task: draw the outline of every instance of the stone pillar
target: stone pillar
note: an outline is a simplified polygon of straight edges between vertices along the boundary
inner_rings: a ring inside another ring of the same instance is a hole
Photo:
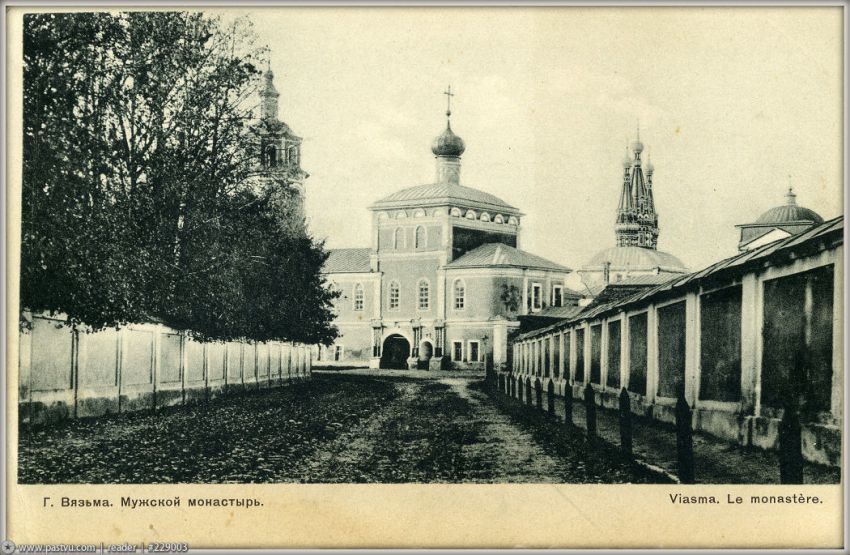
[[[741,288],[741,406],[742,415],[751,415],[755,412],[758,375],[757,356],[757,339],[760,334],[758,312],[763,310],[760,300],[760,286],[757,276],[753,273],[748,273],[743,276]]]
[[[498,368],[504,365],[507,361],[507,321],[496,321],[493,326],[492,338],[493,360],[494,366]]]
[[[657,324],[657,314],[656,307],[654,304],[649,306],[647,313],[647,384],[646,399],[647,403],[654,403],[658,387],[659,371],[658,359]]]
[[[687,293],[685,301],[685,320],[686,324],[685,335],[685,367],[684,371],[685,399],[690,406],[694,407],[699,394],[700,355],[698,347],[699,343],[699,301],[697,293]]]
[[[833,344],[831,412],[833,418],[838,424],[843,424],[844,369],[843,349],[844,345],[843,322],[844,313],[843,292],[844,283],[843,278],[843,245],[836,248],[834,264],[833,313],[832,346]]]

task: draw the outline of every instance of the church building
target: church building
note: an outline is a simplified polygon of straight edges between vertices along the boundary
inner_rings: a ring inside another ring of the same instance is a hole
[[[644,174],[641,157],[644,147],[639,137],[631,146],[634,158],[627,153],[623,161],[623,178],[615,226],[616,246],[605,249],[593,256],[587,264],[578,271],[583,283],[592,291],[597,292],[611,283],[624,281],[637,282],[645,284],[660,283],[688,272],[683,263],[673,255],[657,249],[659,228],[653,193],[653,182],[654,166],[648,160]]]
[[[334,345],[322,352],[320,363],[335,362],[380,368],[465,369],[483,370],[488,356],[498,368],[507,364],[508,335],[519,328],[519,317],[564,304],[569,268],[519,249],[523,214],[518,208],[485,191],[461,184],[461,157],[465,151],[464,141],[451,130],[450,89],[446,129],[434,140],[431,150],[436,160],[436,177],[431,183],[402,189],[370,205],[373,235],[369,247],[331,250],[324,269],[329,281],[342,293],[335,305],[340,336]]]

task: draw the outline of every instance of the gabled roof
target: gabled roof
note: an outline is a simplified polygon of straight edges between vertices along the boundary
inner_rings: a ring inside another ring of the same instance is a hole
[[[342,248],[329,250],[329,256],[322,269],[322,273],[366,273],[370,272],[370,260],[371,248]]]
[[[571,272],[569,268],[532,254],[501,243],[486,243],[466,253],[446,265],[446,269],[492,267],[511,267],[548,270],[564,272]]]
[[[700,271],[679,277],[675,277],[666,283],[645,289],[630,296],[599,305],[586,307],[581,313],[546,328],[521,335],[520,338],[532,337],[570,324],[617,312],[633,306],[651,302],[658,298],[667,298],[682,293],[707,281],[719,278],[737,277],[755,268],[760,268],[773,262],[791,257],[797,258],[809,252],[816,253],[843,243],[843,215],[798,234],[759,247],[722,260]]]
[[[476,189],[457,184],[437,183],[416,186],[403,189],[392,194],[374,203],[370,208],[374,210],[385,208],[395,208],[414,205],[419,206],[445,204],[456,204],[466,207],[473,207],[507,212],[513,215],[521,214],[518,209],[492,194]]]

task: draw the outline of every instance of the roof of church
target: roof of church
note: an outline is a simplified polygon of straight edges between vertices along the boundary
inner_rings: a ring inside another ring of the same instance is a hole
[[[569,268],[563,266],[538,256],[501,243],[486,243],[464,254],[446,265],[446,268],[504,267],[516,267],[571,272]]]
[[[518,209],[492,194],[476,189],[457,184],[441,183],[414,186],[402,189],[374,203],[370,208],[375,209],[400,207],[412,204],[419,206],[429,204],[443,204],[458,203],[464,205],[470,205],[520,214]]]
[[[679,259],[671,254],[654,249],[634,246],[616,246],[601,251],[592,257],[583,269],[588,270],[597,270],[604,266],[606,262],[610,262],[612,270],[626,269],[631,270],[653,270],[657,268],[661,271],[677,273],[686,273],[687,269]]]
[[[823,218],[818,214],[812,210],[798,205],[784,205],[769,209],[758,218],[755,223],[760,224],[775,224],[795,222],[810,222],[816,224],[823,223]]]
[[[781,224],[800,223],[820,224],[824,222],[823,218],[813,210],[797,205],[796,200],[797,195],[793,192],[793,188],[789,188],[785,196],[787,202],[783,205],[774,207],[765,212],[752,224],[743,224],[736,227],[745,227],[751,225],[768,226]]]
[[[322,270],[325,273],[366,273],[370,272],[370,248],[342,248],[340,249],[330,249],[328,258],[325,263]]]

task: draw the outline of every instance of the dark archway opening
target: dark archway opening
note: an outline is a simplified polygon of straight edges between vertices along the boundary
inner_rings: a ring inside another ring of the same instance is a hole
[[[417,363],[417,368],[423,370],[428,370],[430,361],[433,355],[433,344],[429,341],[423,341],[420,345],[419,353],[419,357]]]
[[[384,342],[380,362],[380,369],[407,369],[407,360],[410,355],[410,345],[407,339],[398,334],[394,334],[387,337]]]

